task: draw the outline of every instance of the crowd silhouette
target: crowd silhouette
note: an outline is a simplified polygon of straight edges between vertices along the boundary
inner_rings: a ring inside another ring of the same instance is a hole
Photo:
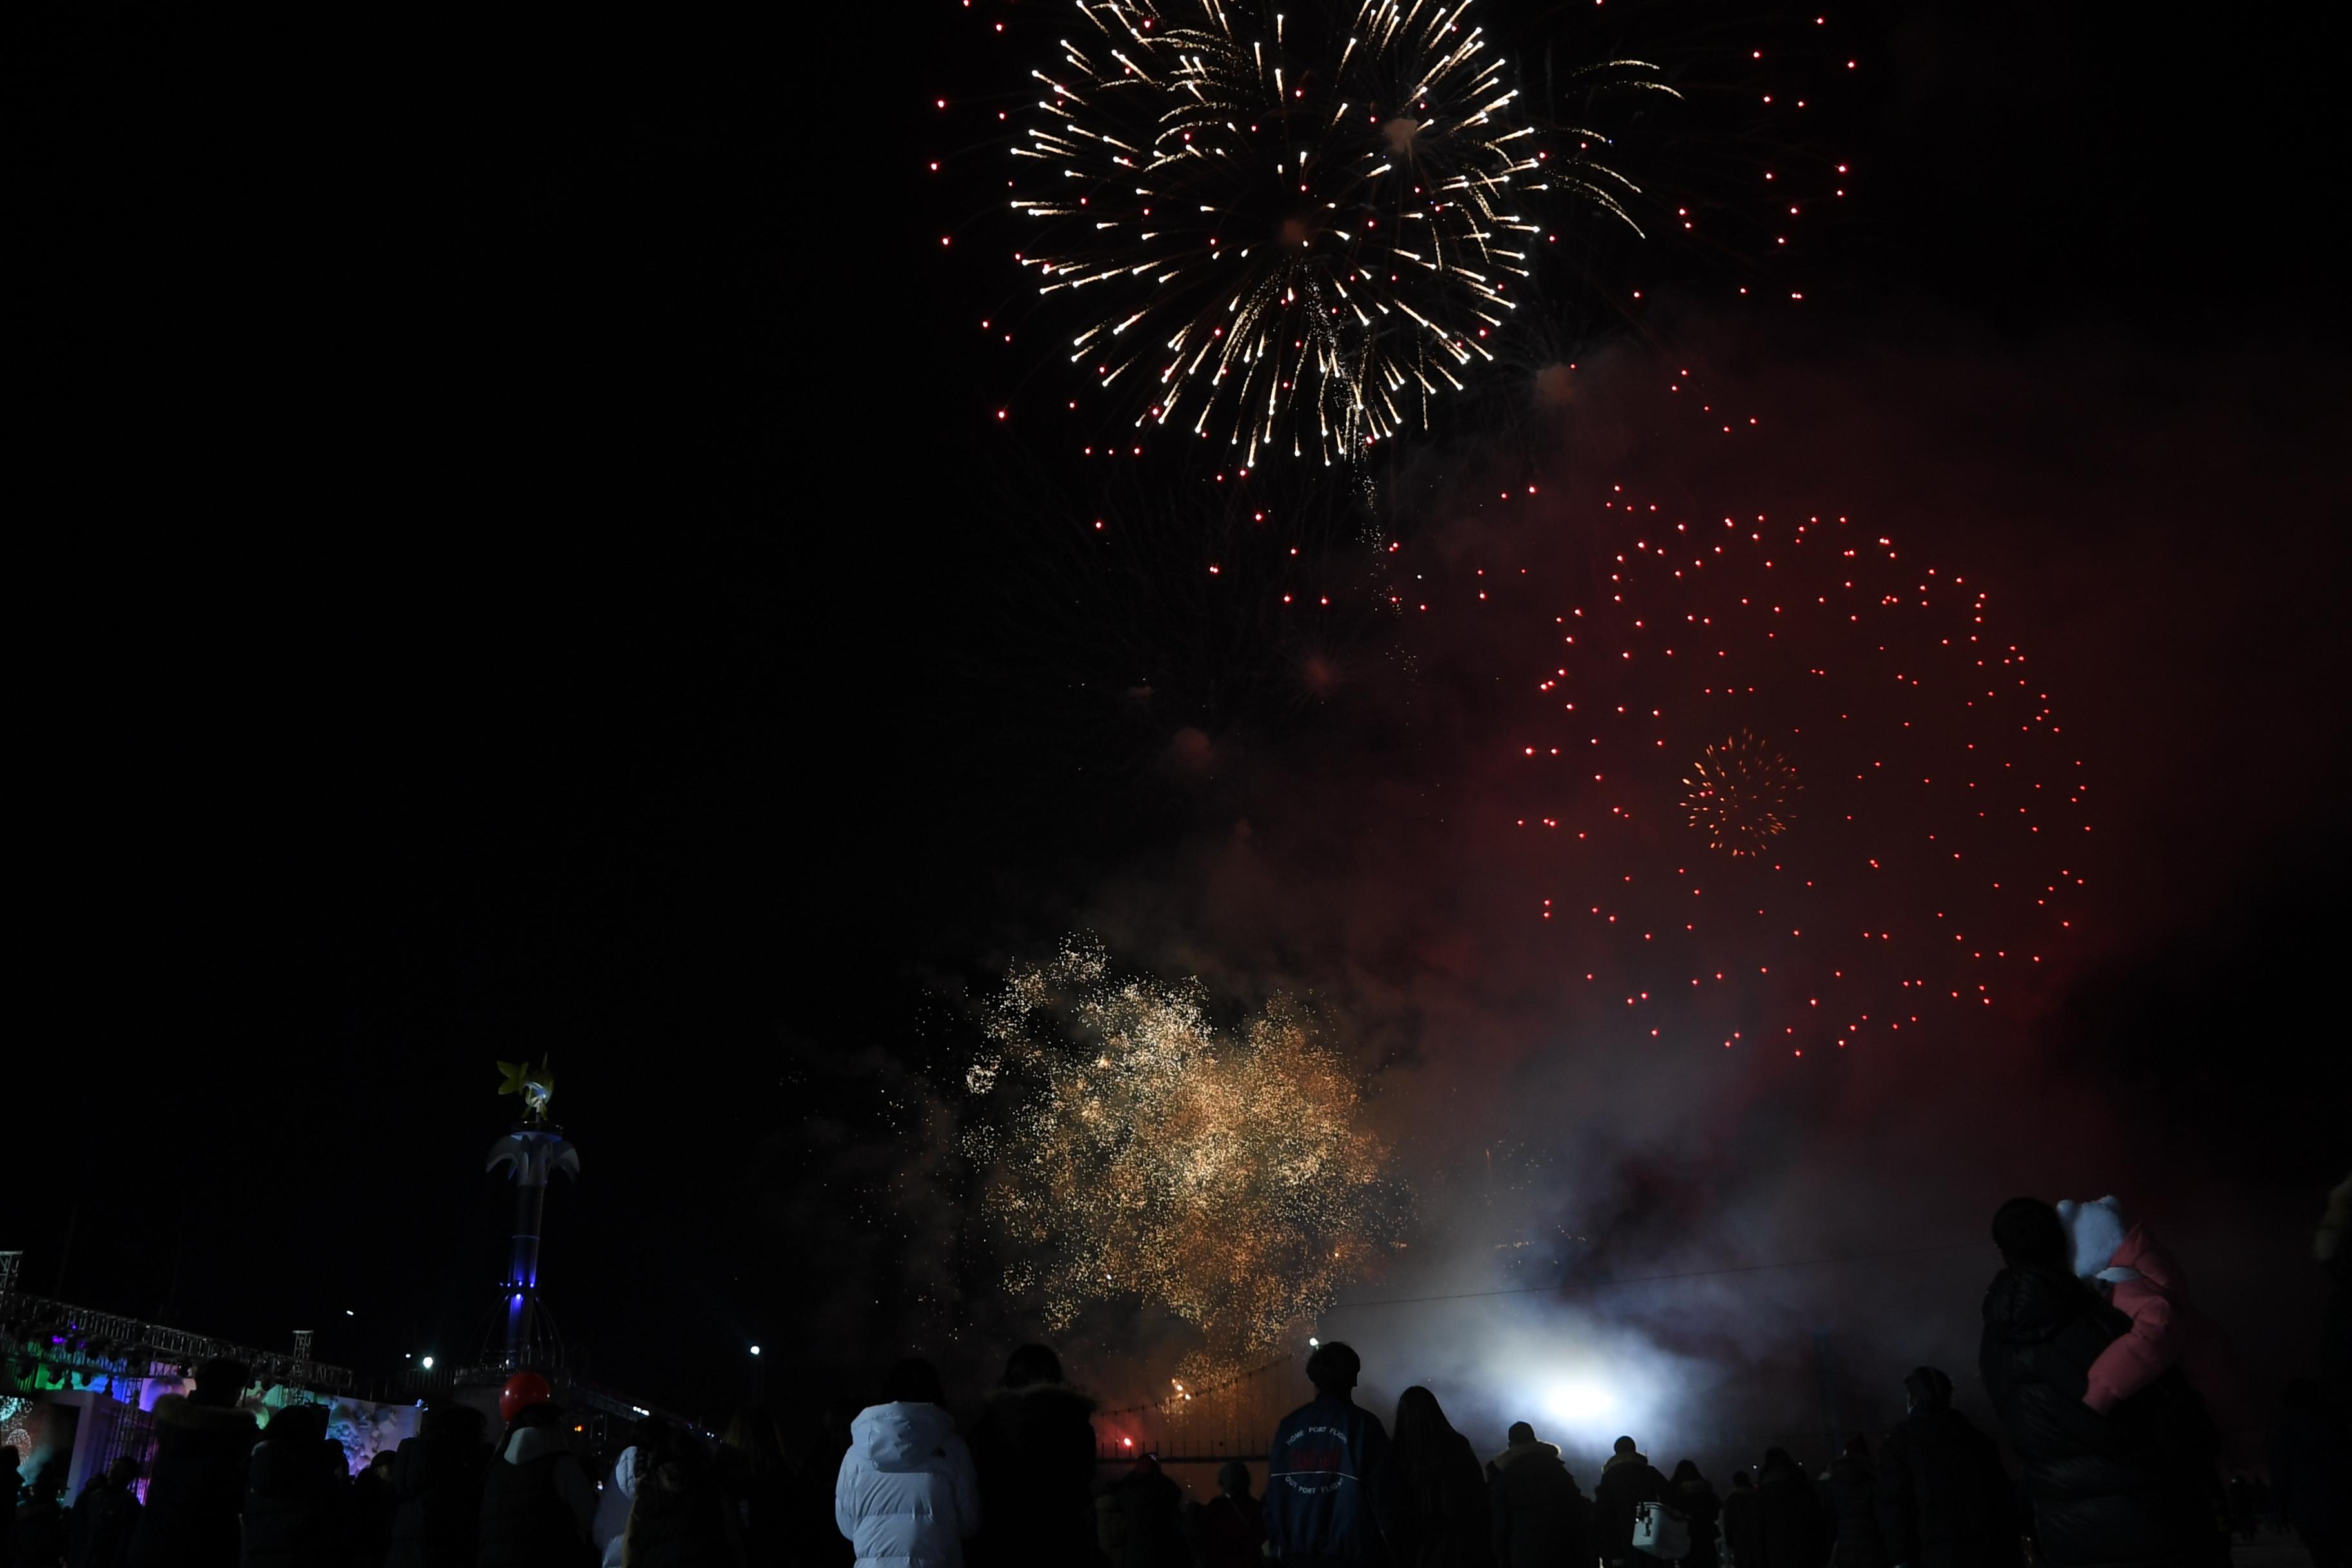
[[[2313,1251],[2334,1281],[2319,1352],[2264,1421],[2168,1251],[2112,1199],[2080,1205],[2011,1199],[1991,1224],[2002,1265],[1985,1291],[1975,1384],[1998,1418],[1990,1432],[1956,1407],[1954,1377],[1925,1364],[1903,1378],[1904,1417],[1874,1440],[1857,1433],[1816,1469],[1776,1445],[1718,1489],[1690,1457],[1664,1470],[1627,1434],[1583,1487],[1559,1445],[1521,1419],[1486,1458],[1427,1386],[1406,1387],[1388,1422],[1355,1401],[1363,1365],[1348,1344],[1319,1342],[1305,1365],[1312,1396],[1279,1422],[1267,1445],[1263,1496],[1246,1463],[1222,1464],[1213,1497],[1192,1499],[1150,1452],[1110,1465],[1099,1458],[1093,1405],[1045,1345],[1021,1345],[961,1431],[937,1368],[917,1357],[892,1365],[870,1405],[833,1406],[800,1429],[763,1404],[739,1410],[718,1443],[657,1416],[641,1419],[608,1465],[580,1450],[574,1423],[536,1373],[517,1375],[499,1395],[498,1429],[477,1406],[445,1401],[424,1412],[416,1434],[352,1474],[319,1405],[291,1405],[260,1426],[238,1403],[248,1369],[223,1360],[198,1366],[191,1390],[159,1400],[152,1464],[118,1458],[68,1505],[58,1464],[23,1476],[16,1449],[0,1447],[0,1489],[15,1501],[0,1568],[2214,1568],[2265,1528],[2293,1532],[2316,1568],[2352,1568],[2352,1307],[2347,1307],[2349,1181],[2333,1194]]]

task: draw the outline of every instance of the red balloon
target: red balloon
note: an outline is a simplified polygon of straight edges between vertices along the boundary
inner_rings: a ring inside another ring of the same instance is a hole
[[[552,1400],[552,1391],[545,1377],[535,1372],[526,1371],[515,1374],[504,1385],[499,1399],[501,1421],[510,1424],[522,1410]]]

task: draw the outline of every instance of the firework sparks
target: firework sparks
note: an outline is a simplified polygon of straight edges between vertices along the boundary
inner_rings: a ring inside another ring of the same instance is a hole
[[[1149,385],[1150,406],[1136,421],[1230,440],[1248,468],[1270,449],[1335,461],[1426,419],[1430,400],[1460,389],[1513,310],[1512,280],[1528,279],[1540,227],[1522,212],[1535,192],[1563,191],[1632,225],[1620,200],[1634,188],[1597,157],[1607,139],[1571,130],[1573,150],[1542,147],[1534,127],[1510,118],[1517,93],[1466,0],[1370,0],[1322,16],[1290,16],[1243,0],[1077,0],[1083,25],[1064,41],[1059,69],[1034,73],[1046,89],[1027,144],[1013,149],[1030,185],[1011,205],[1053,226],[1045,246],[1023,257],[1048,297],[1068,291],[1096,305],[1095,322],[1074,338],[1072,362],[1090,366],[1102,384]],[[1629,60],[1605,68],[1646,74],[1653,68]]]
[[[994,1165],[987,1212],[1022,1258],[1007,1274],[1013,1289],[1042,1299],[1051,1325],[1063,1328],[1091,1300],[1139,1300],[1160,1305],[1201,1331],[1204,1348],[1185,1363],[1196,1375],[1275,1344],[1285,1324],[1328,1306],[1339,1284],[1368,1268],[1395,1233],[1403,1208],[1382,1142],[1360,1125],[1360,1089],[1342,1061],[1318,1040],[1305,1011],[1278,1001],[1235,1035],[1221,1034],[1206,1016],[1201,987],[1114,976],[1100,948],[1073,941],[1050,964],[1015,967],[987,1016],[993,1053],[972,1063],[967,1087],[1005,1096],[1012,1111],[973,1135],[971,1152]]]
[[[1792,819],[1792,797],[1802,789],[1795,769],[1781,753],[1744,728],[1719,743],[1707,745],[1683,782],[1687,791],[1684,800],[1690,826],[1706,835],[1709,847],[1737,856],[1759,853],[1771,838],[1784,832]]]
[[[1555,850],[1563,878],[1535,913],[1556,933],[1576,981],[1639,1039],[1841,1049],[1867,1040],[1966,1039],[1994,1007],[2031,1003],[2050,957],[2074,951],[2090,823],[2084,765],[2023,651],[1994,629],[1988,591],[1972,577],[1916,562],[1887,538],[1843,518],[1691,517],[1612,487],[1591,517],[1591,558],[1568,593],[1480,574],[1472,605],[1523,604],[1531,637],[1549,644],[1517,745],[1533,786],[1517,825]],[[1726,854],[1712,868],[1657,829],[1678,815]],[[1790,810],[1799,784],[1792,754],[1805,761],[1803,821]]]

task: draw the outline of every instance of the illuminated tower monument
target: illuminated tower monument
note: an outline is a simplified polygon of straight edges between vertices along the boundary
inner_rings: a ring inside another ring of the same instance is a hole
[[[559,1170],[577,1180],[578,1153],[547,1116],[555,1088],[551,1064],[498,1063],[504,1079],[499,1093],[521,1096],[524,1116],[489,1149],[488,1171],[509,1165],[517,1189],[509,1271],[501,1286],[502,1353],[494,1342],[484,1346],[484,1360],[513,1372],[528,1368],[554,1373],[562,1364],[562,1343],[540,1298],[540,1250],[545,1196],[551,1173]]]

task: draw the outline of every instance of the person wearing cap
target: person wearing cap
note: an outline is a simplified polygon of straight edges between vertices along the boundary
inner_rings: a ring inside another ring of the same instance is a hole
[[[595,1559],[589,1541],[598,1493],[569,1446],[571,1432],[545,1379],[528,1371],[510,1378],[500,1396],[500,1413],[509,1425],[484,1480],[478,1568],[576,1568]]]
[[[2010,1568],[2021,1561],[2012,1488],[1992,1439],[1951,1405],[1952,1380],[1937,1368],[1921,1366],[1905,1376],[1907,1415],[1881,1444],[1875,1498],[1879,1526],[1889,1561],[1907,1568]]]
[[[1276,1561],[1300,1568],[1381,1561],[1384,1550],[1371,1502],[1379,1472],[1388,1455],[1389,1435],[1378,1417],[1354,1405],[1351,1395],[1360,1372],[1360,1359],[1351,1348],[1337,1342],[1318,1346],[1306,1366],[1317,1397],[1283,1418],[1272,1442],[1265,1513],[1268,1547]]]

